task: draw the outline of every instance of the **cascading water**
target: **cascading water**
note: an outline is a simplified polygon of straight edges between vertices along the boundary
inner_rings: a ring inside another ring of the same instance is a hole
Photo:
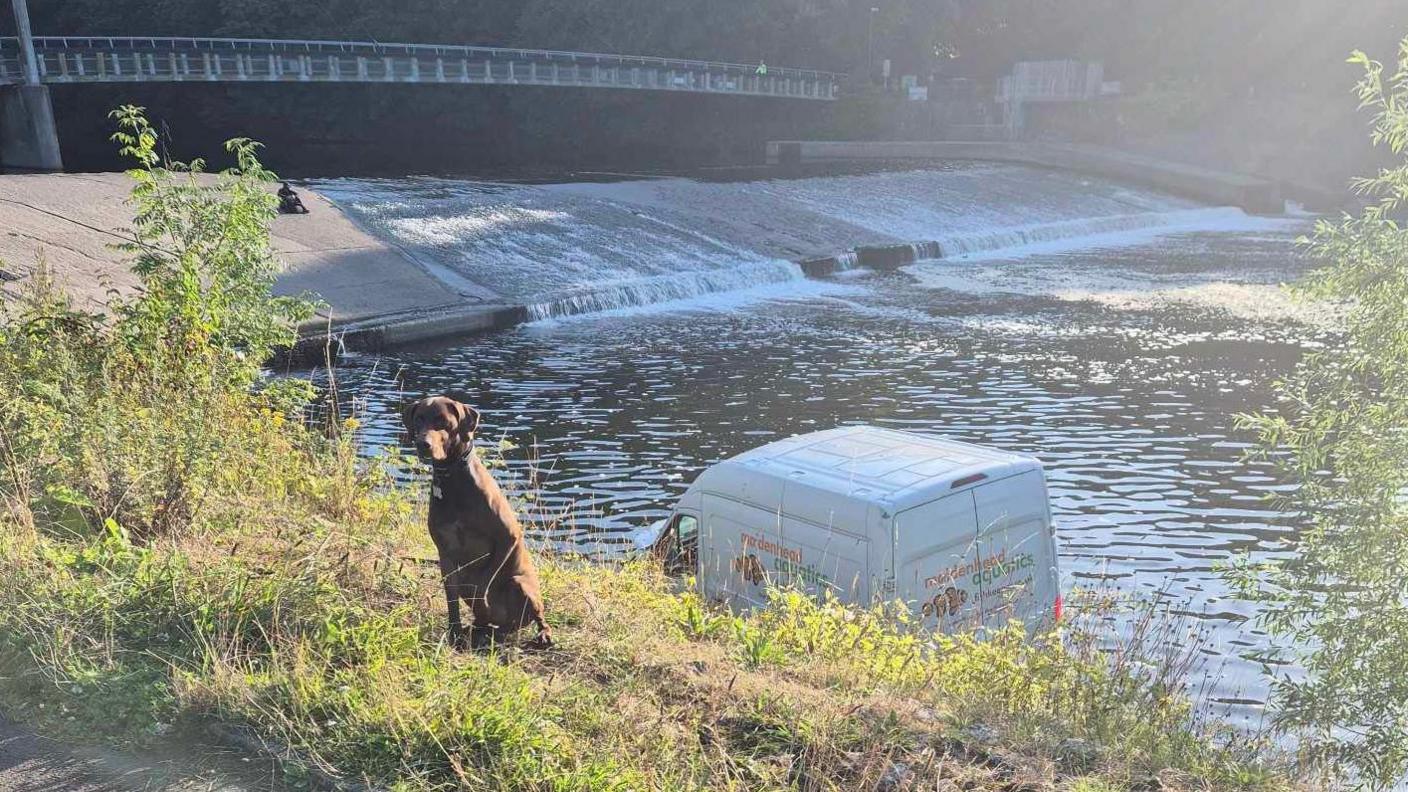
[[[646,304],[805,278],[798,265],[709,235],[707,227],[665,212],[652,212],[617,201],[561,193],[545,187],[469,183],[438,179],[360,181],[340,180],[319,184],[319,189],[349,211],[360,223],[424,263],[475,282],[510,302],[527,305],[531,319],[539,319]]]
[[[1162,230],[1166,231],[1189,230],[1216,230],[1224,227],[1246,225],[1251,221],[1241,210],[1229,207],[1179,210],[1091,218],[995,229],[991,231],[941,236],[935,240],[939,254],[930,258],[949,258],[1017,249],[1045,243],[1087,240],[1098,242],[1102,238],[1133,231]]]
[[[449,280],[470,281],[503,301],[527,306],[530,318],[541,319],[650,304],[797,281],[862,265],[892,266],[1063,241],[1091,240],[1139,230],[1219,228],[1248,220],[1238,209],[1202,207],[1187,201],[1072,175],[1012,166],[968,164],[960,168],[790,180],[719,183],[674,179],[582,184],[516,185],[425,178],[390,180],[330,180],[315,185],[364,226]]]
[[[727,267],[683,272],[677,274],[631,279],[605,286],[584,288],[575,292],[557,294],[544,301],[527,305],[530,319],[537,320],[680,300],[705,294],[723,292],[756,286],[805,279],[805,274],[798,264],[780,260],[774,260]]]

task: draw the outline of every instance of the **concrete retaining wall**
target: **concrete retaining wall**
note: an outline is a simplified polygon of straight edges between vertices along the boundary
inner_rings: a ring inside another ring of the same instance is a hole
[[[1284,212],[1284,200],[1278,183],[1240,174],[1224,173],[1093,146],[995,141],[774,141],[768,143],[767,154],[769,163],[783,165],[826,160],[975,160],[1007,162],[1079,172],[1146,186],[1211,204],[1237,206],[1253,214],[1280,214]]]

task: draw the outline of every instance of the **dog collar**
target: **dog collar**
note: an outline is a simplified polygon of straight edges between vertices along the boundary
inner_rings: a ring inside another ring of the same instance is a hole
[[[472,450],[468,453],[455,459],[440,463],[432,463],[431,496],[435,499],[443,499],[443,489],[440,482],[452,473],[456,468],[466,465]]]
[[[432,498],[438,500],[443,498],[442,480],[449,475],[450,469],[450,465],[435,465],[432,467],[431,492]]]

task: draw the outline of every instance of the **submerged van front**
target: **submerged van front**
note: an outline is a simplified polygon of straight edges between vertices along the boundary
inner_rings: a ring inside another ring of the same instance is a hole
[[[896,600],[908,603],[925,627],[949,631],[978,626],[999,626],[1014,618],[1033,624],[1051,614],[1059,596],[1056,555],[1044,477],[1037,459],[950,440],[861,425],[798,436],[750,451],[706,469],[680,500],[671,525],[678,540],[697,535],[696,569],[702,594],[743,609],[764,604],[768,586],[792,586],[819,596],[829,592],[843,602],[860,604]]]

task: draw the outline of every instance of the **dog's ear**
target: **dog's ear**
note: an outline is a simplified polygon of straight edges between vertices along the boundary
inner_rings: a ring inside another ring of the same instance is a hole
[[[416,413],[421,404],[419,400],[411,402],[404,407],[402,413],[403,424],[407,432],[414,432],[414,421]]]
[[[455,402],[458,415],[457,432],[466,440],[472,440],[480,424],[481,416],[478,410],[462,402]]]

